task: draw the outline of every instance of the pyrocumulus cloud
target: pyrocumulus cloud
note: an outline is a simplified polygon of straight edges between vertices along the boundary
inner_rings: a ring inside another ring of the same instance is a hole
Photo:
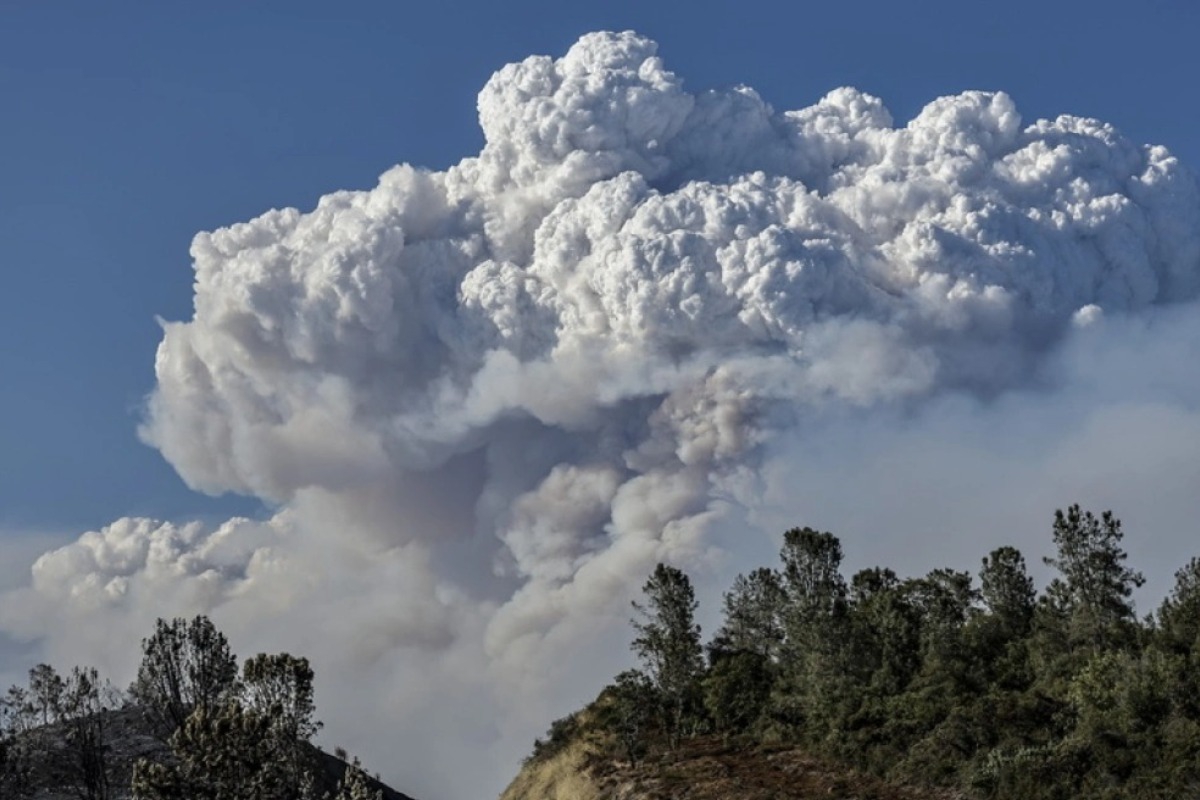
[[[194,318],[165,324],[142,434],[196,490],[257,495],[279,510],[269,521],[234,520],[216,527],[122,519],[40,559],[2,624],[13,635],[45,635],[47,651],[99,660],[128,674],[131,648],[159,614],[209,612],[247,649],[290,648],[314,656],[330,735],[364,754],[405,790],[430,799],[495,791],[545,722],[586,698],[620,660],[628,598],[658,559],[716,573],[793,514],[859,522],[874,480],[920,495],[919,476],[943,482],[973,457],[980,485],[948,489],[950,510],[1055,475],[1067,450],[1104,438],[1086,427],[1121,408],[1162,408],[1144,432],[1198,431],[1195,381],[1156,387],[1153,376],[1173,359],[1196,359],[1193,301],[1200,290],[1200,188],[1165,148],[1132,143],[1106,123],[1069,116],[1025,122],[1005,93],[972,92],[936,99],[907,124],[897,125],[879,98],[841,87],[804,110],[776,112],[749,87],[693,93],[659,60],[655,43],[632,33],[586,35],[561,58],[533,57],[499,70],[478,95],[485,147],[442,173],[397,165],[372,190],[331,193],[309,213],[286,208],[194,238]],[[884,492],[877,534],[900,550],[905,504]],[[1107,375],[1104,354],[1141,335],[1153,360],[1126,359],[1119,379]],[[1015,443],[986,465],[984,454],[1007,435]],[[459,767],[463,752],[480,753],[478,770]],[[1125,381],[1151,388],[1131,398]]]

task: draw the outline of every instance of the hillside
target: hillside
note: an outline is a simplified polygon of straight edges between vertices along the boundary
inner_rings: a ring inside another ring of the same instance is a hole
[[[1057,557],[1044,559],[1058,574],[1039,592],[1018,549],[1000,546],[983,558],[977,590],[969,572],[937,568],[923,577],[903,578],[887,567],[864,568],[848,578],[841,574],[842,546],[834,534],[799,527],[784,532],[779,569],[764,567],[737,577],[724,598],[723,624],[706,644],[694,616],[698,605],[690,578],[678,568],[658,563],[634,606],[632,649],[643,668],[620,672],[589,707],[553,723],[502,800],[705,800],[831,797],[911,798],[968,797],[983,800],[1169,800],[1200,795],[1200,558],[1193,559],[1176,573],[1176,585],[1154,614],[1139,617],[1131,599],[1144,577],[1126,564],[1121,522],[1110,512],[1095,515],[1075,505],[1055,512],[1051,533]]]
[[[140,710],[136,706],[100,712],[105,717],[106,743],[108,749],[110,786],[113,800],[127,800],[130,796],[129,786],[134,764],[140,759],[159,761],[170,757],[167,746],[152,735]],[[79,795],[72,779],[72,753],[69,747],[65,725],[52,724],[33,729],[20,737],[30,754],[30,793],[21,796],[30,800],[78,800]],[[313,747],[319,768],[317,779],[318,792],[334,793],[350,765],[346,761]],[[415,800],[374,779],[367,779],[371,791],[383,791],[382,800]],[[1,796],[0,800],[14,800]]]
[[[206,616],[156,620],[154,632],[141,642],[142,658],[135,680],[126,691],[117,689],[94,668],[76,666],[63,673],[45,662],[30,669],[27,685],[13,685],[0,699],[0,800],[125,800],[132,795],[152,800],[413,800],[372,778],[356,758],[347,763],[344,751],[329,756],[312,742],[323,724],[316,718],[313,696],[314,673],[307,659],[286,653],[260,653],[239,664],[225,637]]]
[[[529,761],[505,791],[500,800],[752,800],[804,800],[836,798],[856,798],[860,800],[952,800],[959,795],[950,792],[897,785],[850,771],[809,755],[802,749],[792,747],[742,746],[727,744],[719,737],[702,737],[685,742],[676,755],[637,764],[605,758],[598,749],[579,739],[548,759]]]

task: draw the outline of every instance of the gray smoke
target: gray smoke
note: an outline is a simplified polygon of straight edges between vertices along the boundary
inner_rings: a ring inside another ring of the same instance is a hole
[[[563,58],[533,57],[496,72],[478,97],[485,148],[442,173],[399,165],[372,190],[331,193],[308,214],[290,208],[194,238],[195,310],[191,321],[166,323],[142,434],[196,490],[257,495],[280,509],[269,521],[234,520],[218,527],[122,519],[38,560],[19,607],[6,602],[4,630],[45,637],[48,652],[85,653],[128,673],[128,650],[161,613],[211,613],[245,651],[287,648],[314,656],[329,735],[359,751],[406,791],[434,799],[496,790],[547,720],[586,699],[624,659],[626,604],[656,560],[682,563],[713,584],[770,551],[780,524],[841,524],[882,538],[849,547],[894,552],[925,568],[943,560],[916,536],[939,501],[922,487],[972,470],[978,481],[945,491],[954,555],[974,560],[979,543],[961,534],[1001,528],[995,517],[971,529],[968,509],[1013,508],[1013,492],[1041,487],[1092,491],[1057,474],[1065,454],[1090,444],[1100,456],[1116,409],[1163,409],[1149,429],[1198,432],[1196,384],[1157,381],[1163,370],[1195,365],[1195,299],[1200,291],[1200,186],[1163,147],[1134,145],[1105,123],[1068,116],[1025,123],[1003,92],[940,97],[900,128],[878,98],[843,87],[805,110],[776,112],[750,88],[689,93],[657,57],[655,43],[632,33],[585,35]],[[1039,493],[1003,521],[1026,524],[1077,498]],[[1105,359],[1139,335],[1145,357],[1126,358],[1118,381]],[[1197,456],[1183,452],[1172,470],[1200,476]],[[463,752],[478,754],[478,769],[462,769]],[[1146,390],[1131,401],[1126,382]],[[1146,422],[1141,411],[1117,426]]]

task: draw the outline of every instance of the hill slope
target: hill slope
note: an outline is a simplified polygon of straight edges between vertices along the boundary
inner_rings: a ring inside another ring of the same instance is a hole
[[[168,757],[168,748],[151,734],[139,709],[129,707],[105,712],[106,743],[109,748],[109,781],[115,800],[127,800],[133,767],[140,758],[156,760]],[[64,725],[54,724],[34,729],[23,735],[31,754],[31,800],[78,800],[79,796],[72,784],[70,767],[72,754],[69,749]],[[349,765],[339,758],[317,749],[319,769],[318,784],[321,790],[333,793]],[[415,800],[382,783],[369,778],[371,790],[383,790],[383,800]]]
[[[549,758],[530,760],[503,793],[501,800],[705,800],[806,800],[840,798],[863,800],[955,800],[954,792],[896,785],[831,765],[794,747],[741,747],[725,744],[720,737],[702,737],[685,742],[677,754],[663,759],[654,759],[635,765],[603,757],[600,748],[582,738],[576,739]]]

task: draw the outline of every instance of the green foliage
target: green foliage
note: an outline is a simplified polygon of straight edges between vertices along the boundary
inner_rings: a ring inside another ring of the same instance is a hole
[[[189,692],[167,697],[168,702],[187,702],[187,698],[207,698],[192,703],[193,710],[169,739],[173,758],[161,763],[140,762],[135,768],[133,786],[136,800],[291,800],[316,798],[315,773],[318,767],[310,740],[322,726],[314,717],[313,687],[314,673],[307,659],[285,653],[256,655],[244,664],[240,682],[229,673],[237,664],[224,639],[204,617],[189,625],[159,622],[160,641],[152,641],[147,653],[166,651],[168,657],[154,660],[155,669],[143,668],[139,685],[165,686],[160,665],[185,664],[178,674],[189,676]],[[355,779],[347,778],[339,790],[338,799],[370,797]],[[187,670],[189,664],[204,664],[204,669]],[[153,701],[163,702],[161,695],[151,694]],[[199,631],[199,636],[188,636],[191,630]],[[220,706],[211,704],[223,696]]]
[[[713,654],[711,666],[702,682],[704,707],[718,732],[726,735],[743,733],[751,729],[764,714],[774,681],[773,668],[768,658],[763,654],[748,650]]]
[[[170,621],[159,619],[153,634],[142,642],[143,656],[131,694],[144,711],[160,735],[165,738],[181,727],[194,711],[201,711],[209,719],[231,697],[236,688],[237,664],[226,639],[206,616],[198,616],[190,621],[178,617]]]
[[[565,717],[553,720],[545,738],[539,738],[535,740],[533,750],[527,761],[536,762],[548,760],[563,750],[574,738],[578,733],[580,728],[577,714],[571,714]]]
[[[632,603],[639,616],[632,621],[638,635],[632,643],[632,648],[642,661],[659,697],[659,705],[663,713],[663,727],[667,734],[670,747],[675,747],[688,728],[698,704],[699,682],[704,666],[699,626],[694,620],[697,603],[690,580],[681,570],[659,563],[644,586],[645,604]]]
[[[785,609],[789,636],[803,635],[820,626],[823,621],[837,617],[841,612],[846,596],[845,582],[839,570],[843,555],[840,541],[832,534],[807,528],[785,531],[781,556],[787,604]]]
[[[1056,556],[1045,560],[1058,574],[1039,596],[1019,550],[997,547],[983,559],[977,589],[968,573],[938,568],[921,578],[902,579],[888,568],[862,569],[847,583],[840,574],[842,547],[834,535],[802,527],[785,532],[779,571],[764,567],[738,577],[724,597],[724,621],[708,648],[709,666],[698,671],[692,587],[683,573],[660,566],[645,587],[651,602],[636,626],[635,648],[650,674],[624,673],[601,697],[605,728],[621,732],[631,761],[677,740],[668,715],[652,721],[647,710],[697,684],[705,722],[712,730],[751,744],[766,741],[802,744],[864,770],[912,783],[953,787],[961,797],[1023,800],[1124,799],[1192,797],[1200,790],[1200,558],[1178,571],[1174,588],[1153,619],[1138,621],[1131,599],[1143,576],[1126,565],[1121,524],[1109,511],[1097,516],[1076,505],[1055,513],[1051,533]],[[672,645],[688,655],[672,662]]]
[[[278,740],[273,734],[273,722],[270,717],[245,708],[234,700],[213,711],[198,707],[170,738],[173,759],[157,763],[139,761],[134,770],[132,789],[135,800],[292,800],[296,797],[288,775],[286,761],[278,751]]]
[[[277,756],[283,763],[283,774],[293,792],[297,792],[308,774],[314,770],[313,755],[309,742],[322,726],[314,717],[315,710],[313,692],[314,673],[306,658],[282,654],[260,654],[246,661],[242,668],[241,699],[248,710],[270,721],[270,735],[275,739]]]
[[[1084,513],[1076,503],[1065,512],[1055,511],[1053,537],[1058,556],[1045,559],[1046,564],[1055,567],[1060,574],[1048,587],[1047,598],[1051,606],[1065,615],[1068,627],[1068,644],[1073,647],[1082,646],[1100,649],[1115,636],[1125,635],[1134,618],[1131,594],[1144,583],[1143,575],[1123,565],[1127,556],[1120,546],[1123,535],[1120,521],[1108,510],[1098,518],[1089,511]]]
[[[1165,646],[1175,652],[1184,653],[1195,651],[1200,643],[1200,558],[1192,558],[1187,565],[1175,573],[1175,584],[1170,594],[1161,605],[1157,617],[1161,638]]]
[[[780,555],[784,589],[778,614],[783,621],[784,637],[780,647],[778,678],[772,688],[773,700],[768,704],[773,726],[780,729],[784,735],[817,744],[826,740],[830,732],[839,728],[854,711],[847,704],[856,654],[852,652],[849,634],[852,623],[846,583],[840,572],[842,553],[840,541],[834,535],[809,528],[796,528],[786,531]]]
[[[143,641],[143,657],[130,699],[121,696],[95,669],[75,667],[64,677],[47,663],[30,670],[28,687],[13,686],[0,700],[0,800],[32,797],[50,775],[56,791],[68,785],[79,800],[108,800],[129,795],[113,783],[111,713],[131,702],[169,745],[170,755],[134,764],[131,789],[134,800],[380,800],[382,791],[364,776],[357,761],[348,768],[333,797],[317,784],[320,767],[310,740],[322,726],[314,717],[314,673],[307,659],[286,654],[261,654],[247,661],[239,681],[235,659],[225,638],[205,616],[192,619],[158,620],[153,634]]]
[[[725,621],[714,640],[720,649],[751,652],[771,661],[778,660],[785,633],[783,613],[786,607],[784,586],[779,574],[769,568],[759,568],[747,575],[738,575],[731,589],[724,596],[724,609]]]
[[[982,600],[1003,635],[1008,638],[1024,635],[1028,630],[1034,611],[1036,594],[1032,579],[1028,574],[1024,557],[1016,548],[1006,546],[995,549],[983,559],[983,564],[980,574]]]
[[[247,660],[243,666],[242,677],[242,696],[248,708],[272,718],[285,737],[305,741],[316,734],[323,725],[313,718],[315,709],[313,695],[314,673],[307,658],[293,656],[287,653],[271,654],[264,653]]]
[[[655,709],[658,699],[654,686],[645,674],[636,670],[627,670],[617,675],[613,683],[604,693],[608,702],[601,704],[601,726],[614,733],[624,756],[631,763],[636,764],[644,757],[648,749]]]

